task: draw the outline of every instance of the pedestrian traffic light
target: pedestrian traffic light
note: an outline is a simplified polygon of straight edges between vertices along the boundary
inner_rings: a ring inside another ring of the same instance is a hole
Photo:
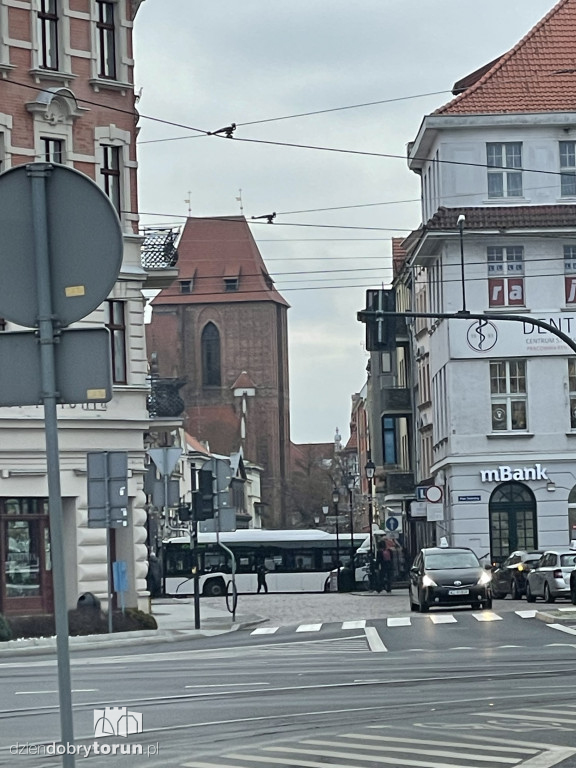
[[[214,517],[215,512],[214,501],[214,477],[211,470],[201,469],[198,472],[198,489],[193,492],[193,500],[194,516],[197,521],[210,519]]]
[[[180,503],[177,508],[177,512],[180,522],[186,522],[190,521],[191,517],[192,509],[190,504]]]

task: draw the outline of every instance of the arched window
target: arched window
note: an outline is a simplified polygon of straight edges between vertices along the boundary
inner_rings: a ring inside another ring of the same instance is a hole
[[[201,338],[202,358],[202,380],[203,386],[220,386],[221,382],[220,340],[220,335],[218,330],[214,324],[210,322],[204,327]]]
[[[528,487],[518,482],[507,482],[494,489],[489,502],[491,561],[501,562],[507,558],[512,551],[519,550],[531,551],[537,548],[537,520],[536,503],[534,495]]]

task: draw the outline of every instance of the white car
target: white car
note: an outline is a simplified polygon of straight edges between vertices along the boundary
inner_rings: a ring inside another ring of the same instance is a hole
[[[541,597],[548,603],[553,603],[557,597],[570,598],[570,575],[576,568],[576,549],[557,549],[545,551],[540,559],[529,573],[527,577],[526,592],[526,598],[528,602],[535,602],[537,597]]]

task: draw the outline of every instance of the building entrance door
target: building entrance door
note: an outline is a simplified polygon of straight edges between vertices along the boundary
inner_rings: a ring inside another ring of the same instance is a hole
[[[20,614],[51,613],[53,609],[53,598],[49,530],[48,505],[46,499],[26,498],[0,499],[0,562],[3,566],[0,575],[0,612],[8,615]]]
[[[489,504],[491,561],[495,563],[501,563],[515,550],[531,551],[537,549],[537,511],[535,498],[531,490],[520,482],[509,482],[501,485],[492,492]]]

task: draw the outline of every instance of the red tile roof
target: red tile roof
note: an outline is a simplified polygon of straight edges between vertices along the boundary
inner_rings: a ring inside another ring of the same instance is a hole
[[[553,228],[574,227],[576,220],[576,205],[543,205],[541,206],[509,206],[466,208],[452,208],[440,207],[431,219],[427,221],[425,226],[427,230],[440,230],[451,229],[456,230],[458,217],[462,214],[466,217],[464,230],[472,229]]]
[[[208,218],[188,218],[178,245],[178,261],[179,277],[171,286],[161,291],[152,301],[152,305],[173,304],[194,304],[266,301],[288,306],[285,300],[275,288],[244,216]],[[238,276],[238,291],[225,291],[225,282]],[[191,293],[181,293],[179,283],[184,280],[192,280]]]
[[[474,74],[462,79],[457,85],[465,84],[469,77],[473,83],[462,93],[434,113],[438,115],[465,114],[477,114],[576,111],[576,0],[560,0],[542,20],[511,50],[498,59],[488,71],[475,81]]]
[[[406,251],[402,245],[404,238],[400,238],[392,237],[392,244],[393,271],[395,275],[400,274],[407,256]]]

